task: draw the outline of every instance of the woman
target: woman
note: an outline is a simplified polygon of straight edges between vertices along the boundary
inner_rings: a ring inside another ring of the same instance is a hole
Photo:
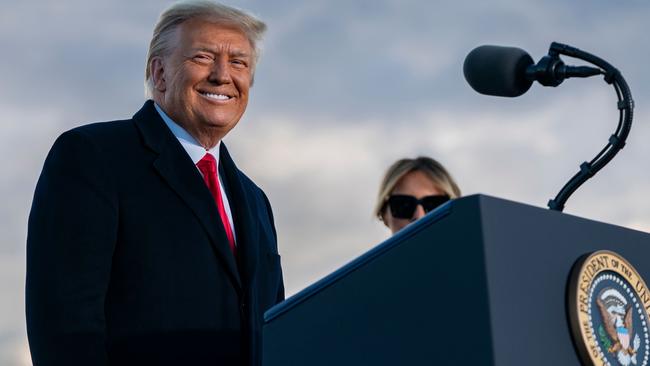
[[[375,208],[375,215],[389,228],[393,234],[400,230],[450,199],[456,198],[461,195],[460,189],[446,169],[437,161],[428,157],[418,157],[414,159],[401,159],[394,163],[387,171],[380,186],[377,204]]]

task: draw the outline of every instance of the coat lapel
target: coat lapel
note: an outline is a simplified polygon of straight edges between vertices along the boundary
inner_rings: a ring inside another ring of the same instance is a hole
[[[231,158],[223,141],[220,150],[220,163],[224,170],[226,183],[229,188],[229,201],[233,215],[233,219],[237,237],[237,250],[240,273],[244,282],[244,287],[248,289],[252,288],[252,281],[255,276],[259,254],[259,248],[258,241],[259,230],[258,226],[259,222],[254,215],[258,210],[254,204],[254,198],[250,194],[246,194],[245,180]]]
[[[134,121],[141,132],[146,146],[159,154],[153,165],[163,179],[179,196],[193,212],[208,234],[211,244],[232,280],[238,292],[241,292],[242,285],[236,261],[229,247],[225,231],[213,199],[200,174],[183,148],[168,128],[154,107],[152,101],[147,101],[140,111],[134,117]]]

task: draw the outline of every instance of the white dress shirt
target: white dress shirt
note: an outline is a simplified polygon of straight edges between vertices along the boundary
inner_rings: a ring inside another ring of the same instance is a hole
[[[206,153],[209,153],[215,157],[217,164],[217,172],[219,172],[218,168],[219,160],[219,150],[221,143],[221,141],[214,147],[209,150],[207,150],[199,144],[195,138],[179,125],[172,120],[155,102],[154,105],[156,109],[168,127],[181,144],[195,165],[204,157]],[[222,177],[219,176],[220,191],[224,206],[233,234],[236,244],[236,234],[232,215],[229,203],[222,181]]]

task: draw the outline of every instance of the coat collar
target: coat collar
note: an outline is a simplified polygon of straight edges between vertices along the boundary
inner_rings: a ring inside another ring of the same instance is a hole
[[[241,295],[242,283],[240,272],[248,274],[245,279],[248,284],[255,267],[257,256],[257,246],[254,241],[257,236],[257,222],[251,215],[250,199],[245,193],[240,173],[227,151],[225,145],[221,143],[220,160],[224,170],[231,196],[230,202],[237,235],[239,266],[228,245],[228,241],[214,201],[200,174],[183,148],[171,132],[155,109],[153,102],[149,99],[133,118],[142,136],[144,145],[159,155],[152,164],[163,179],[181,198],[189,206],[208,234],[213,248],[229,274],[237,290]]]
[[[259,211],[251,201],[254,200],[252,196],[253,192],[246,194],[251,191],[244,186],[244,181],[247,180],[235,165],[225,145],[222,142],[220,150],[220,164],[223,168],[229,195],[231,197],[230,204],[237,234],[238,256],[240,274],[247,288],[251,288],[259,256],[259,245],[258,241],[259,229],[259,220],[252,214]]]

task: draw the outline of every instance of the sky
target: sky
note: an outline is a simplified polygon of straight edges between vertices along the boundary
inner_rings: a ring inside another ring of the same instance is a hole
[[[239,167],[265,190],[273,205],[288,296],[294,294],[383,241],[390,232],[371,215],[379,183],[386,168],[398,158],[428,155],[442,162],[455,177],[465,195],[481,193],[542,207],[578,169],[581,162],[591,159],[603,147],[616,126],[618,115],[615,91],[600,78],[568,80],[555,89],[534,85],[526,95],[512,99],[478,95],[467,85],[462,74],[463,58],[476,46],[487,44],[521,47],[537,60],[546,54],[551,41],[563,42],[595,54],[617,67],[629,83],[636,106],[633,126],[627,145],[612,162],[574,194],[565,208],[565,213],[650,232],[650,171],[648,167],[650,128],[650,74],[646,65],[650,57],[647,35],[650,4],[646,0],[620,1],[501,0],[477,2],[464,0],[377,0],[373,1],[337,0],[290,1],[234,0],[227,3],[253,12],[269,25],[246,115],[224,140]],[[26,225],[34,189],[47,152],[58,135],[71,128],[91,122],[128,118],[143,104],[143,75],[147,46],[157,17],[171,1],[0,0],[0,172],[0,292],[0,365],[30,365],[24,322],[24,286]],[[576,59],[562,58],[568,64],[584,64]]]

